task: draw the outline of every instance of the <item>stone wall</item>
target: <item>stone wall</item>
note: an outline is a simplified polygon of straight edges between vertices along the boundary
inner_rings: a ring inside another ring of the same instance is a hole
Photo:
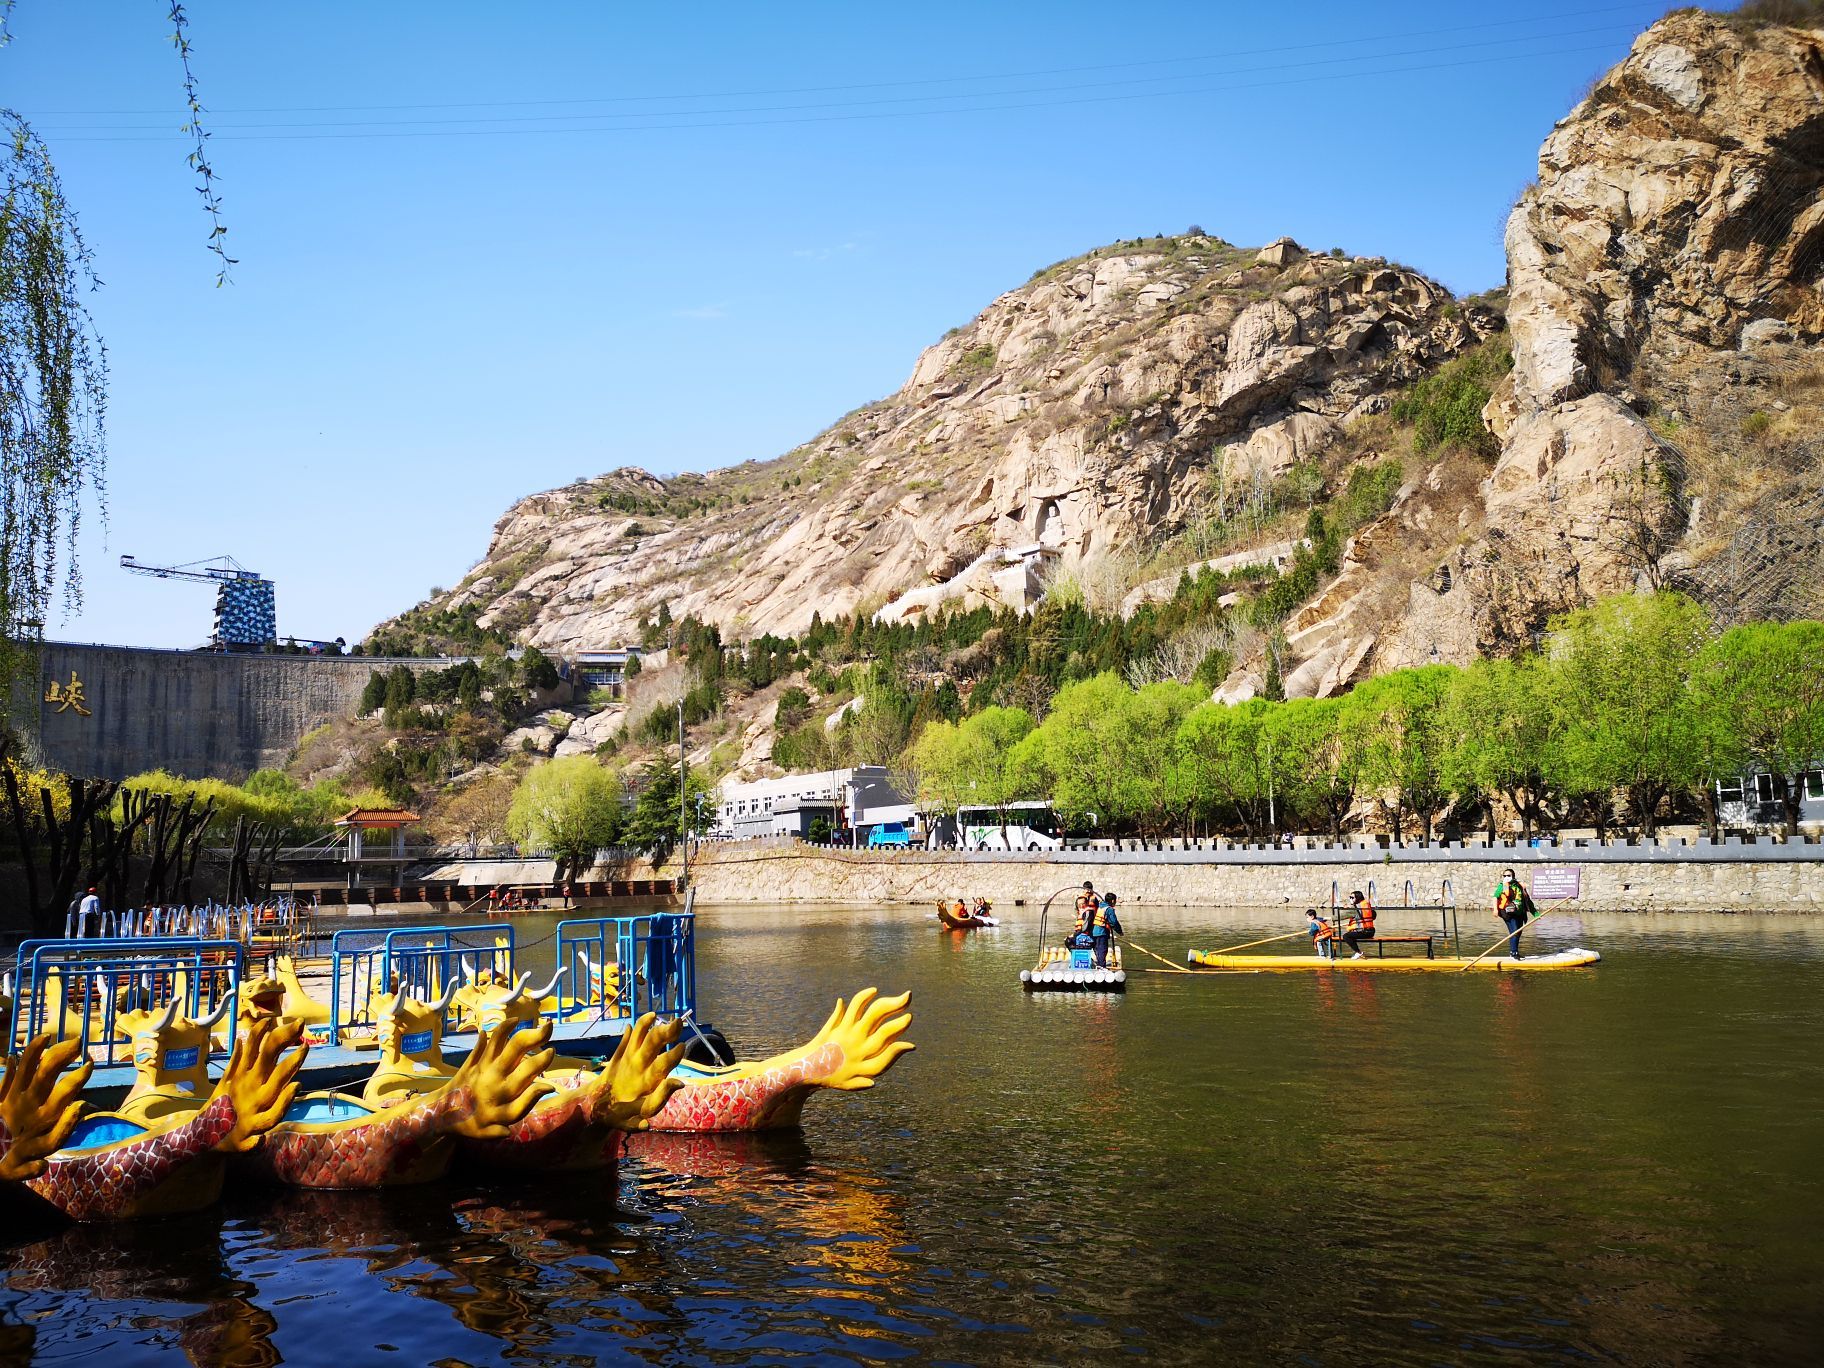
[[[20,729],[44,766],[82,776],[119,779],[159,767],[189,777],[241,779],[257,768],[281,765],[303,735],[329,720],[352,715],[371,671],[401,662],[418,671],[440,668],[448,662],[433,660],[400,662],[359,657],[218,654],[54,643],[42,646],[36,693],[14,705]],[[45,700],[52,686],[65,691],[73,676],[80,683],[86,715]]]
[[[692,859],[691,882],[704,903],[933,903],[941,897],[986,897],[1004,906],[1042,903],[1051,893],[1092,880],[1098,889],[1117,891],[1125,904],[1242,907],[1329,904],[1334,880],[1341,898],[1372,883],[1381,906],[1399,905],[1411,880],[1413,905],[1437,906],[1448,879],[1459,907],[1486,904],[1503,866],[1548,863],[1582,868],[1581,908],[1622,911],[1824,911],[1824,846],[1809,845],[1807,858],[1732,858],[1584,859],[1577,850],[1501,851],[1450,860],[1372,857],[1338,860],[1286,858],[1270,861],[1191,859],[1097,852],[1009,857],[942,852],[870,853],[748,843],[712,843]]]

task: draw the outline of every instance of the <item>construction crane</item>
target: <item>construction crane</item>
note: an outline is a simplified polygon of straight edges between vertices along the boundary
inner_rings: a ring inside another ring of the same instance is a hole
[[[209,649],[232,652],[257,652],[269,649],[276,640],[274,583],[225,555],[173,566],[156,566],[139,562],[133,555],[123,555],[120,560],[121,568],[144,576],[214,584],[217,590],[214,623]]]

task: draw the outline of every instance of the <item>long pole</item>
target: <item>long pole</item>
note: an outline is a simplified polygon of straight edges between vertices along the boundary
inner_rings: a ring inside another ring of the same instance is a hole
[[[677,707],[679,762],[680,810],[680,840],[681,860],[680,891],[688,891],[689,831],[685,751],[685,731],[683,701],[680,697]]]

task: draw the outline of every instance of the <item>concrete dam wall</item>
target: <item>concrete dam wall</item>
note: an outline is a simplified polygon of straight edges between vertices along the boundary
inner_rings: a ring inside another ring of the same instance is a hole
[[[159,767],[186,776],[239,780],[257,768],[282,765],[299,740],[318,725],[353,713],[371,671],[403,663],[419,672],[444,667],[446,661],[312,656],[216,654],[46,642],[41,648],[36,697],[18,706],[20,729],[45,766],[81,776],[118,779]]]

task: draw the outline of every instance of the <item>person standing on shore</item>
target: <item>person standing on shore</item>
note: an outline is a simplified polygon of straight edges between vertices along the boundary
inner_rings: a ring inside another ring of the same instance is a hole
[[[1495,890],[1495,912],[1509,931],[1506,953],[1515,960],[1521,958],[1520,936],[1534,907],[1530,894],[1518,880],[1512,868],[1505,870]]]

